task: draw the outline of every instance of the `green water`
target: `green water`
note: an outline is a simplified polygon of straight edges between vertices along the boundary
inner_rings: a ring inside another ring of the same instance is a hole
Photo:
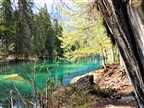
[[[95,58],[84,60],[78,63],[72,63],[64,61],[52,60],[54,61],[47,60],[43,61],[39,61],[24,63],[26,62],[22,63],[16,64],[3,67],[0,67],[0,103],[5,104],[9,99],[10,90],[13,90],[13,95],[20,97],[18,95],[17,89],[21,95],[26,97],[30,97],[30,96],[35,93],[34,88],[36,88],[38,92],[45,92],[46,82],[46,81],[51,80],[58,86],[64,86],[68,85],[71,79],[77,76],[82,75],[86,73],[94,70],[98,68],[101,64],[100,59],[99,57],[95,57]]]

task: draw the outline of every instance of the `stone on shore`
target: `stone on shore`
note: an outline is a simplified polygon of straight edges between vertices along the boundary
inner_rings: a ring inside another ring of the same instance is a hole
[[[75,83],[81,78],[83,77],[81,76],[76,76],[78,77],[74,77],[70,82],[70,86],[71,85]]]

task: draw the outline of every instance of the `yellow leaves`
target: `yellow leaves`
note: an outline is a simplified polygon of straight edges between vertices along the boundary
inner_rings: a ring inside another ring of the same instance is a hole
[[[110,40],[107,36],[107,34],[103,24],[103,20],[99,13],[94,13],[95,11],[92,13],[87,13],[85,12],[90,12],[89,9],[89,7],[85,7],[89,5],[90,4],[85,4],[80,3],[76,4],[80,7],[77,8],[77,11],[70,13],[66,16],[66,22],[63,23],[63,28],[62,37],[59,37],[60,40],[62,40],[62,44],[61,46],[64,50],[64,56],[69,60],[74,61],[75,59],[91,55],[92,54],[100,54],[102,49],[104,48],[109,49],[111,45],[110,44]],[[76,47],[75,48],[73,51],[72,47]],[[70,14],[74,16],[67,16]]]

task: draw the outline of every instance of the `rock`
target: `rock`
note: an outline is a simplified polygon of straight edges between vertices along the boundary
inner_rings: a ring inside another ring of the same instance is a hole
[[[83,77],[81,76],[76,76],[78,77],[74,77],[70,82],[70,86],[71,85],[75,83],[81,78]]]
[[[130,96],[122,96],[120,100],[121,101],[134,101],[135,100],[134,96],[128,95]]]
[[[116,94],[115,99],[121,99],[121,95],[117,95]]]
[[[116,79],[113,79],[112,82],[114,83],[118,83],[120,81]]]
[[[93,80],[94,80],[94,76],[92,75],[87,75],[83,77],[82,77],[79,79],[74,83],[72,84],[77,85],[83,87],[81,88],[87,90],[91,88],[94,83]]]

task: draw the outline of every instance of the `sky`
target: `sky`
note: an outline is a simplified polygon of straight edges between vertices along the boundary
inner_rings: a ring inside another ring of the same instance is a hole
[[[45,3],[48,9],[48,11],[50,15],[52,18],[52,19],[56,18],[60,18],[60,12],[58,10],[58,5],[60,4],[60,0],[30,0],[34,2],[34,8],[33,9],[34,13],[40,12],[39,11],[41,7],[44,7]],[[18,8],[17,7],[18,0],[11,0],[12,5],[14,8]]]
[[[36,8],[35,7],[36,10],[35,11],[37,12],[39,8],[40,10],[40,7],[43,7],[46,3],[46,5],[48,9],[48,11],[52,19],[57,19],[62,21],[63,20],[61,14],[60,10],[58,8],[59,4],[60,5],[64,8],[65,8],[69,9],[65,6],[71,7],[72,3],[72,0],[33,0],[35,4]]]
[[[43,8],[45,4],[46,4],[48,11],[51,17],[51,19],[55,19],[62,20],[62,18],[60,10],[59,11],[58,7],[60,4],[63,8],[68,9],[68,7],[73,8],[75,7],[71,5],[73,4],[72,1],[75,1],[73,0],[30,0],[33,1],[35,5],[34,6],[34,10],[33,8],[34,12],[35,13],[39,12],[39,11],[42,6]],[[17,6],[18,0],[11,0],[13,4],[13,6]],[[77,2],[85,2],[83,1],[87,2],[89,0],[75,0]]]

